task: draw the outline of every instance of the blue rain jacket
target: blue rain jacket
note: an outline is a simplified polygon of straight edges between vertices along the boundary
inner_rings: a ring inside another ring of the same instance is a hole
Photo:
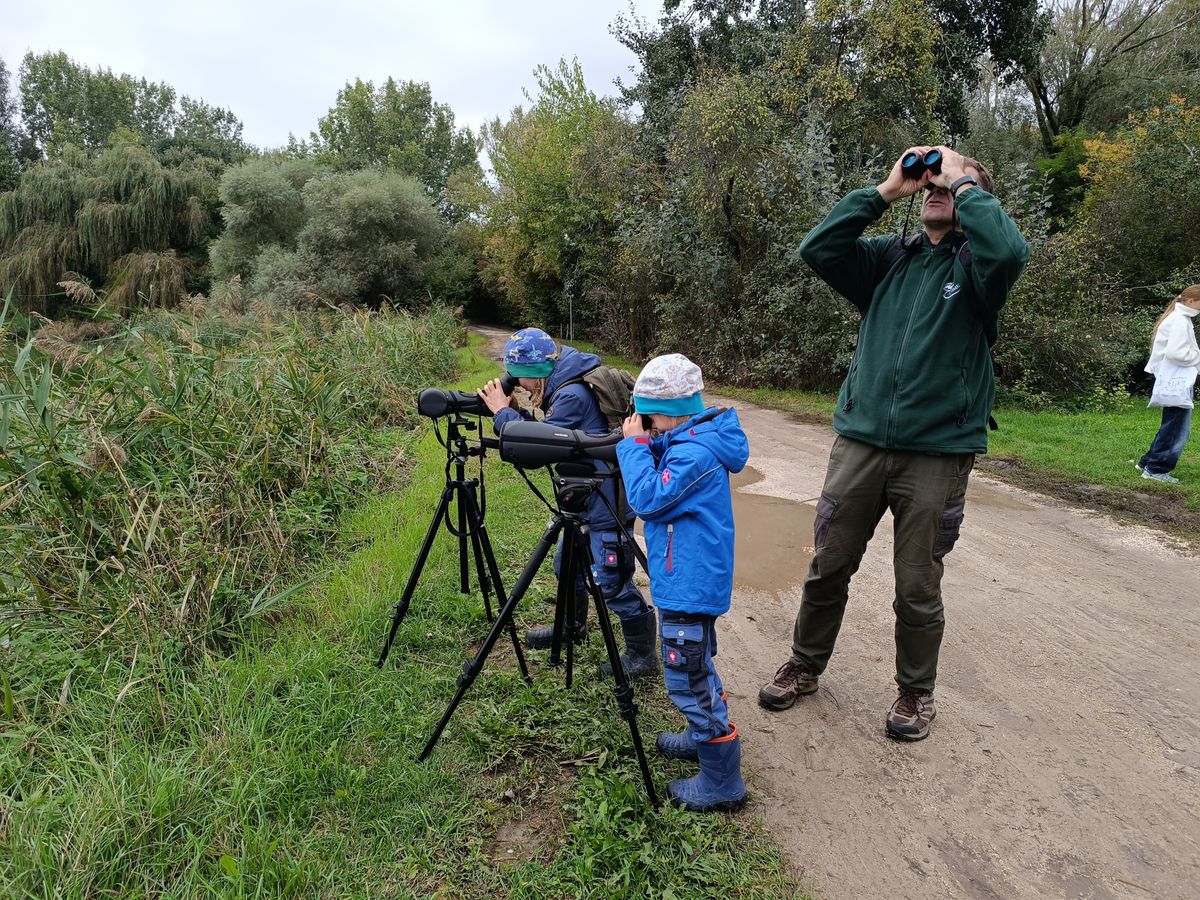
[[[749,457],[748,442],[735,410],[711,408],[658,438],[626,438],[616,446],[629,505],[644,520],[653,602],[660,609],[717,616],[729,611],[734,569],[734,522],[729,474],[741,471]]]

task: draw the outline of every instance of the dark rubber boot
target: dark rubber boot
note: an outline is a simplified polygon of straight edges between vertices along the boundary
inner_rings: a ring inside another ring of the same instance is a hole
[[[626,676],[631,679],[655,675],[659,672],[659,657],[656,649],[657,625],[656,613],[654,609],[648,609],[635,619],[620,620],[627,650],[620,656]],[[606,661],[600,665],[600,674],[602,678],[612,678],[612,665]]]
[[[731,733],[724,737],[697,744],[697,750],[700,767],[699,774],[691,778],[675,780],[669,784],[668,791],[673,801],[688,811],[697,812],[735,811],[746,803],[747,790],[740,771],[740,741],[736,727],[731,724]]]
[[[587,618],[589,597],[585,592],[575,595],[573,622],[568,622],[564,635],[564,640],[571,640],[576,644],[582,644],[587,634]],[[538,650],[551,648],[553,640],[553,624],[543,627],[528,629],[525,634],[525,643],[528,648]]]

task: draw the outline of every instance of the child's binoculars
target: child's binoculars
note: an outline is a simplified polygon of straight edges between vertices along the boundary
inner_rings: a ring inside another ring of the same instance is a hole
[[[924,172],[928,171],[935,175],[940,174],[942,159],[942,153],[936,149],[931,149],[923,155],[916,152],[911,152],[905,155],[901,162],[902,175],[906,178],[915,179],[920,178]]]

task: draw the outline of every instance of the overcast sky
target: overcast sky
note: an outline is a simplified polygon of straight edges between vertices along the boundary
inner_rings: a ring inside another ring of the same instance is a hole
[[[599,94],[612,94],[614,78],[629,79],[634,58],[608,31],[612,20],[632,7],[638,16],[656,22],[663,0],[321,0],[211,0],[199,3],[173,3],[160,0],[45,0],[33,3],[2,0],[0,52],[14,78],[25,52],[63,51],[90,68],[101,66],[173,85],[177,91],[230,109],[245,123],[244,139],[261,147],[283,146],[290,132],[305,138],[333,103],[340,87],[357,77],[379,83],[388,77],[429,83],[436,101],[450,104],[458,122],[477,130],[481,123],[523,102],[522,88],[533,89],[533,67],[578,56],[589,86]]]

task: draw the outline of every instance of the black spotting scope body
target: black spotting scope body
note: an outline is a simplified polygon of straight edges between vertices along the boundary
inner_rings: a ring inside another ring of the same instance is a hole
[[[418,394],[417,408],[420,415],[430,418],[439,418],[451,415],[491,415],[491,412],[477,393],[433,388],[426,388]],[[513,376],[505,374],[500,380],[505,395],[511,395],[518,382]]]
[[[535,421],[515,421],[507,424],[500,431],[499,439],[501,460],[526,469],[587,460],[595,460],[616,464],[616,446],[624,435],[618,430],[605,435],[593,435],[580,430],[570,429]]]

